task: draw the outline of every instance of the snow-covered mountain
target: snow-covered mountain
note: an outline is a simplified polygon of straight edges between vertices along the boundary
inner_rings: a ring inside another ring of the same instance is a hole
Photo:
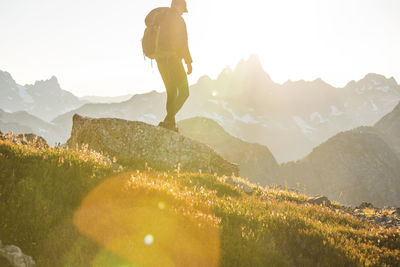
[[[245,140],[260,143],[268,146],[279,162],[294,160],[301,158],[311,152],[312,148],[320,144],[339,132],[352,129],[361,126],[370,126],[377,122],[380,118],[389,113],[400,100],[400,87],[393,78],[387,79],[383,76],[374,74],[368,74],[361,80],[357,82],[350,82],[345,88],[335,88],[319,79],[309,82],[304,81],[288,82],[281,85],[274,83],[264,71],[257,57],[253,56],[246,61],[241,61],[233,71],[229,69],[224,70],[216,80],[205,77],[201,78],[197,84],[192,86],[191,95],[180,116],[185,117],[202,116],[212,118],[221,124],[228,132]]]
[[[229,134],[250,142],[255,142],[268,146],[278,162],[297,160],[309,154],[314,148],[338,133],[362,126],[372,126],[381,118],[392,110],[400,100],[400,87],[394,79],[375,74],[369,74],[359,81],[352,81],[342,88],[336,88],[319,79],[312,81],[289,81],[283,84],[274,83],[264,70],[257,56],[252,56],[247,60],[241,60],[234,69],[227,68],[214,80],[206,76],[201,77],[196,84],[191,86],[189,99],[176,119],[181,120],[199,116],[216,120]],[[97,118],[110,117],[142,121],[152,124],[157,124],[165,117],[166,94],[154,92],[134,96],[128,100],[120,103],[103,104],[88,103],[81,106],[82,102],[73,102],[80,107],[71,109],[74,104],[66,105],[59,99],[67,99],[61,95],[57,80],[53,78],[48,81],[37,82],[32,86],[19,87],[6,72],[1,73],[8,78],[0,84],[6,84],[10,93],[5,95],[3,91],[0,106],[9,111],[20,109],[37,115],[36,107],[44,110],[39,117],[43,118],[47,114],[58,115],[63,110],[71,110],[53,119],[53,123],[63,130],[58,142],[65,142],[69,137],[72,125],[72,117],[74,113]],[[3,99],[9,97],[16,98],[15,103],[23,102],[25,106],[15,106]],[[58,88],[53,101],[50,88]],[[34,92],[43,92],[47,97],[36,97]],[[48,102],[59,103],[53,105]],[[46,108],[52,110],[46,112]]]
[[[87,102],[79,99],[71,93],[62,89],[61,88],[56,77],[52,77],[48,80],[35,82],[33,85],[20,85],[15,82],[11,75],[7,72],[0,71],[0,108],[7,112],[25,111],[46,121],[49,121],[62,114],[79,107]]]

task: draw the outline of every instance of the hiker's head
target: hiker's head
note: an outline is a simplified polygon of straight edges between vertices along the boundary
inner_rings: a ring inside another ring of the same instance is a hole
[[[184,0],[172,0],[171,7],[172,8],[173,8],[178,11],[179,14],[187,13],[188,12],[187,7],[186,1]]]

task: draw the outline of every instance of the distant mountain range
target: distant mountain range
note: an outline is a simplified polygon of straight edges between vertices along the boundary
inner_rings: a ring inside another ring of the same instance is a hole
[[[370,202],[381,207],[390,205],[395,207],[400,205],[400,156],[398,148],[400,147],[400,113],[400,103],[393,111],[372,127],[362,127],[339,133],[314,149],[311,153],[299,161],[284,163],[279,166],[268,148],[258,144],[252,144],[231,136],[224,131],[222,127],[212,120],[204,118],[195,118],[182,121],[179,124],[182,134],[209,145],[228,160],[239,165],[240,169],[240,175],[247,178],[252,182],[267,185],[275,184],[304,191],[308,194],[323,194],[331,199],[355,206],[363,202]]]
[[[9,73],[0,71],[0,108],[9,113],[20,111],[25,111],[45,121],[49,121],[64,113],[77,108],[88,102],[81,100],[68,91],[62,90],[56,77],[52,77],[48,80],[35,82],[33,85],[25,85],[23,86],[16,83]]]
[[[240,175],[263,185],[274,183],[291,187],[305,186],[307,194],[324,194],[334,200],[355,205],[363,201],[370,201],[377,205],[400,205],[400,103],[400,87],[394,79],[375,74],[368,74],[362,80],[349,82],[344,88],[335,88],[319,79],[311,82],[301,81],[275,84],[263,69],[257,57],[253,56],[246,61],[242,60],[234,70],[226,68],[215,81],[205,76],[191,87],[191,95],[178,117],[182,134],[207,144],[229,161],[240,164]],[[52,145],[65,142],[70,137],[73,114],[98,118],[118,118],[145,122],[155,125],[165,116],[166,95],[155,91],[131,97],[111,98],[90,98],[80,99],[61,89],[56,78],[23,86],[17,84],[7,72],[0,72],[0,131],[5,132],[11,130],[16,133],[32,133],[42,136]],[[96,99],[105,103],[87,103]]]
[[[191,87],[189,99],[178,116],[179,120],[200,116],[213,119],[232,135],[249,142],[256,142],[268,147],[278,162],[285,162],[300,159],[309,154],[315,146],[316,147],[338,133],[362,126],[371,126],[393,109],[400,100],[400,87],[394,79],[375,74],[369,74],[359,81],[351,81],[343,88],[335,88],[319,79],[309,82],[304,81],[288,82],[281,84],[274,83],[263,69],[257,56],[252,56],[247,60],[240,61],[234,70],[228,68],[222,71],[217,79],[213,80],[206,76],[200,78],[198,82]],[[46,121],[52,120],[51,124],[62,130],[58,139],[52,141],[64,143],[69,138],[72,125],[72,117],[74,113],[95,118],[110,117],[142,121],[156,125],[165,115],[165,93],[152,92],[133,96],[128,100],[118,103],[89,103],[85,101],[95,101],[95,98],[80,99],[60,89],[56,78],[21,87],[17,85],[8,73],[2,72],[0,81],[1,95],[0,108],[9,113],[23,110]],[[12,121],[22,126],[26,126],[25,121]],[[112,99],[96,99],[100,101],[111,101]]]

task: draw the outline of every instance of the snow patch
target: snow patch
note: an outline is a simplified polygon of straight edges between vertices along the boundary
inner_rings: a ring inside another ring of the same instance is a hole
[[[344,114],[344,112],[340,111],[336,106],[332,105],[331,108],[331,114],[334,116],[340,116]]]
[[[382,92],[386,93],[391,90],[390,86],[386,86],[388,85],[384,86],[376,87],[375,89]]]
[[[48,133],[48,130],[40,128],[38,129],[40,133]]]
[[[28,93],[25,87],[18,85],[17,88],[18,86],[18,91],[19,95],[23,100],[26,103],[32,103],[34,102],[32,96],[28,94]]]
[[[142,116],[156,120],[157,119],[156,115],[149,113],[145,114]]]
[[[293,119],[296,123],[299,128],[300,128],[304,135],[308,135],[312,134],[315,129],[306,123],[302,118],[298,116],[294,116]]]
[[[370,102],[372,106],[373,111],[376,112],[380,109],[378,107],[374,102],[372,98],[370,101]]]
[[[357,88],[355,89],[356,93],[360,95],[363,94],[366,88],[365,89],[365,85],[364,84],[361,88]]]
[[[142,116],[137,119],[140,121],[141,121],[149,123],[153,123],[157,121],[157,117],[153,114],[149,113],[145,114],[142,115]]]
[[[232,113],[233,116],[235,120],[238,120],[244,122],[248,124],[255,124],[259,123],[258,121],[253,118],[250,114],[245,114],[245,115],[241,117],[236,115],[237,114]]]
[[[236,120],[241,121],[247,124],[255,124],[259,123],[258,121],[253,118],[250,114],[246,114],[243,116],[242,117],[237,115],[231,108],[228,108],[228,102],[224,101],[222,101],[222,105],[225,110],[231,113],[232,117]]]
[[[379,81],[375,81],[377,80],[372,79],[372,81],[375,85],[379,85],[382,83]]]
[[[202,115],[203,116],[207,118],[213,119],[214,120],[220,124],[222,126],[224,126],[225,122],[224,117],[220,115],[215,112],[212,113],[214,114],[210,114],[206,112],[203,112]]]
[[[318,119],[319,121],[319,123],[323,123],[328,122],[328,120],[323,118],[321,114],[319,112],[315,112],[310,115],[310,120],[311,122]]]

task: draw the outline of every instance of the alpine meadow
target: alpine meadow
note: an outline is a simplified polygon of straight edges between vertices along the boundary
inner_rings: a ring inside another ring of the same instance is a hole
[[[353,266],[400,266],[400,56],[399,18],[400,4],[399,0],[337,0],[227,1],[159,0],[141,1],[16,0],[0,2],[0,239],[0,267],[176,267]]]

